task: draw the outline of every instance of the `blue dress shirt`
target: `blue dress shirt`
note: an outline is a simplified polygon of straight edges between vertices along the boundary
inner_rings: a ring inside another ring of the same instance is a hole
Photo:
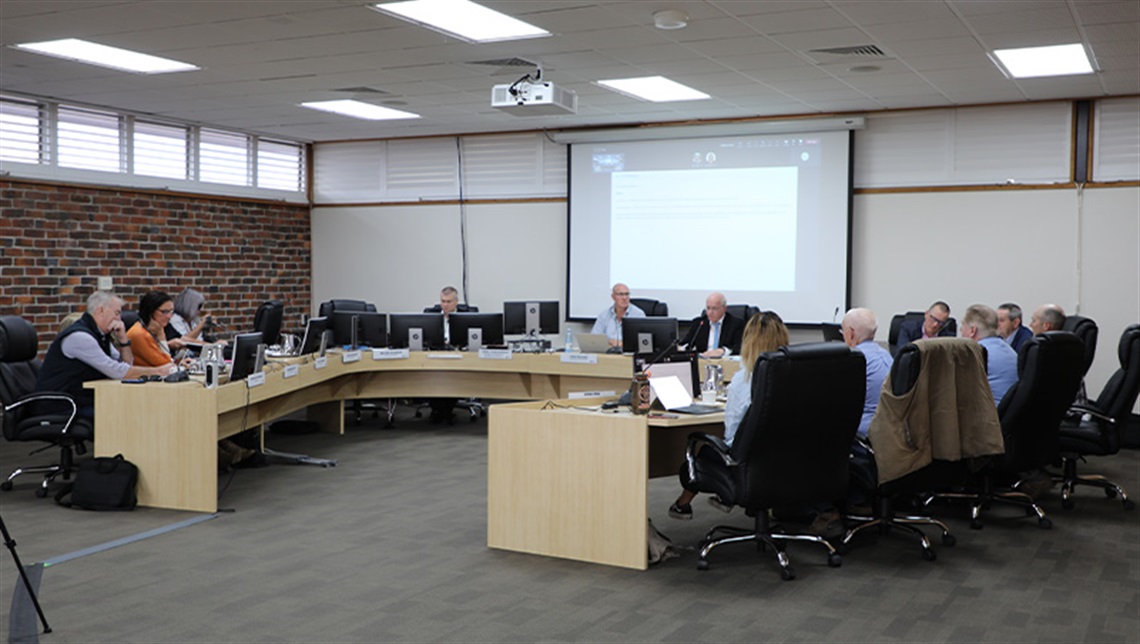
[[[751,406],[751,371],[741,369],[734,375],[727,388],[727,399],[725,411],[725,430],[724,439],[727,445],[731,446],[736,432]]]
[[[621,323],[617,318],[614,306],[611,306],[599,314],[592,329],[591,333],[596,334],[606,334],[611,340],[622,341]],[[626,312],[625,317],[636,318],[641,318],[646,317],[645,312],[635,305],[630,304]]]
[[[866,438],[869,426],[877,408],[883,384],[893,364],[893,359],[890,353],[872,340],[867,340],[854,347],[864,354],[866,362],[866,389],[864,407],[858,430],[858,434]]]
[[[1018,381],[1018,356],[1011,346],[998,336],[989,336],[978,341],[987,351],[987,368],[988,378],[996,405],[1000,403],[1003,397],[1010,387]]]

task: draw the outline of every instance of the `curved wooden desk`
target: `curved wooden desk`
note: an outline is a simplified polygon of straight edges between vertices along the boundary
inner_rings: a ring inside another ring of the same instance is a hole
[[[99,457],[120,454],[140,467],[138,495],[140,505],[214,513],[217,507],[217,440],[306,408],[308,419],[317,421],[326,432],[344,433],[343,401],[358,398],[421,397],[477,397],[514,400],[559,399],[581,392],[626,390],[632,367],[628,356],[598,355],[596,364],[562,363],[562,354],[514,354],[510,360],[481,359],[477,354],[447,353],[461,358],[441,359],[430,353],[414,353],[407,359],[375,360],[366,349],[358,361],[345,363],[341,353],[329,352],[326,367],[318,369],[312,357],[270,363],[264,384],[250,389],[245,382],[229,383],[210,391],[201,382],[126,384],[115,381],[95,381],[85,385],[95,391],[96,436],[94,451]],[[287,379],[285,366],[295,363],[298,372]]]

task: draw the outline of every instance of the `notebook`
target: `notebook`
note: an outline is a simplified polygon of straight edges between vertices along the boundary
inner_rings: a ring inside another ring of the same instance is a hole
[[[575,338],[581,353],[606,353],[610,348],[608,335],[603,334],[575,334]]]
[[[670,412],[699,415],[723,412],[725,408],[715,405],[693,404],[692,397],[678,377],[674,375],[660,377],[650,377],[650,385],[664,408]]]

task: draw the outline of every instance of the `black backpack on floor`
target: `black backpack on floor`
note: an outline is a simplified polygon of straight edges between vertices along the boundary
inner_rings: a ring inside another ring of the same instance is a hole
[[[91,510],[108,511],[132,510],[137,506],[136,488],[138,480],[138,468],[120,454],[113,457],[97,457],[84,461],[79,464],[74,482],[65,485],[55,496],[56,502],[66,507],[74,507]],[[68,494],[72,495],[70,501],[62,500]]]

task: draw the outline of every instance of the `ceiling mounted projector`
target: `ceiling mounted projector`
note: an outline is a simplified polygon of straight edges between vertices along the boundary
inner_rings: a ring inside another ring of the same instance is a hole
[[[534,116],[575,114],[577,109],[577,96],[574,91],[559,87],[550,82],[533,82],[523,79],[512,84],[493,85],[491,106],[517,116]]]

